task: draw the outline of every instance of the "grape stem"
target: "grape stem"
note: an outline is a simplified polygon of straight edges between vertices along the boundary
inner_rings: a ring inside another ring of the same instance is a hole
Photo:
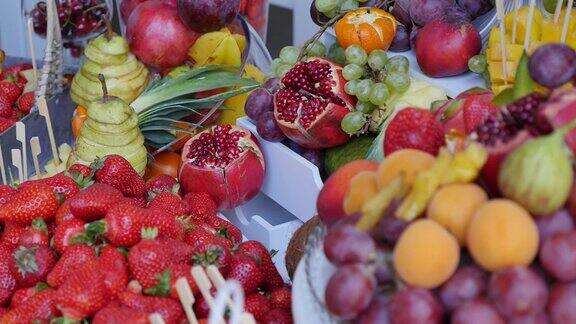
[[[325,24],[308,40],[304,43],[300,51],[297,61],[299,62],[303,59],[307,52],[307,51],[311,44],[318,40],[326,31],[328,28],[332,26],[339,20],[348,12],[346,11],[347,12],[342,12],[332,18]]]

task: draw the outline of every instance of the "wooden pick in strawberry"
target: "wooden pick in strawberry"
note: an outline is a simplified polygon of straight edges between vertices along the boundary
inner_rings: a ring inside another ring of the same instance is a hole
[[[3,184],[7,184],[6,171],[3,156],[2,146],[0,144],[0,173],[2,181]]]

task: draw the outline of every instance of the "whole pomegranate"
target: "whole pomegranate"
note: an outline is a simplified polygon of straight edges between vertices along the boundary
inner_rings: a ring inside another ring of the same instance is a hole
[[[176,8],[162,0],[154,0],[141,3],[132,11],[128,20],[127,29],[127,38],[130,46],[130,50],[143,62],[148,65],[161,70],[165,70],[182,64],[188,58],[188,50],[195,42],[199,35],[188,29],[179,18]]]
[[[179,174],[179,180],[183,193],[194,192],[206,192],[212,197],[218,206],[219,210],[234,208],[255,197],[262,186],[265,173],[265,166],[264,159],[257,140],[249,131],[238,126],[226,125],[218,125],[207,129],[191,138],[185,145],[182,151],[182,161]]]
[[[181,18],[190,29],[200,33],[206,33],[219,30],[231,23],[239,12],[240,8],[240,0],[178,0],[177,3],[178,11]]]
[[[286,136],[298,144],[306,148],[315,149],[334,147],[348,142],[351,138],[341,128],[341,122],[345,115],[355,106],[356,100],[344,92],[345,81],[342,76],[342,66],[328,60],[315,57],[296,64],[292,69],[287,72],[281,81],[281,89],[274,94],[274,114],[279,126]]]

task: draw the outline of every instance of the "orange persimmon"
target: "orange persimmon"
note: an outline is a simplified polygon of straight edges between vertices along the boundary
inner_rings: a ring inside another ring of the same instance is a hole
[[[145,175],[145,179],[149,179],[154,177],[158,175],[168,175],[177,178],[180,165],[181,161],[181,156],[177,153],[169,151],[164,151],[153,156],[148,165],[148,167]]]
[[[378,49],[387,50],[395,36],[396,30],[396,20],[392,15],[384,10],[376,8],[361,8],[349,12],[334,25],[337,40],[341,47],[346,48],[355,44],[360,46],[369,53],[374,50]]]
[[[84,122],[87,118],[87,110],[85,107],[78,105],[74,113],[71,121],[72,131],[75,138],[79,136],[80,132],[80,130]]]

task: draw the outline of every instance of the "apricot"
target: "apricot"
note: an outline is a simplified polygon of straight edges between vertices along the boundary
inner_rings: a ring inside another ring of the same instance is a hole
[[[349,188],[344,200],[344,211],[349,215],[361,211],[364,204],[378,193],[377,179],[375,171],[363,171],[355,175],[351,180]]]
[[[535,259],[539,244],[539,236],[536,223],[525,209],[511,200],[503,199],[495,199],[484,204],[477,210],[470,223],[467,235],[467,246],[472,257],[480,266],[489,271],[495,271],[506,267],[517,266],[527,266]]]
[[[443,227],[435,221],[428,219],[422,219],[411,223],[401,235],[395,247],[393,254],[395,268],[400,278],[410,285],[429,289],[437,287],[441,285],[450,278],[457,268],[460,257],[460,248],[457,239]]]
[[[349,163],[336,170],[326,181],[317,198],[317,212],[319,217],[325,224],[330,225],[347,216],[347,215],[344,209],[344,198],[349,189],[351,179],[360,172],[367,171],[375,171],[378,167],[378,163],[373,161],[365,160],[358,160]]]
[[[479,207],[485,203],[488,199],[486,192],[476,184],[451,184],[443,187],[436,192],[433,197],[428,206],[427,213],[428,218],[432,219],[440,224],[453,234],[461,245],[465,244],[468,227],[473,216]]]
[[[413,184],[416,174],[420,171],[430,168],[435,160],[434,156],[428,153],[419,150],[411,149],[405,149],[397,151],[386,157],[380,165],[377,171],[378,182],[379,188],[383,188],[393,179],[402,172],[404,172],[406,177],[405,180],[407,185],[411,186]]]

